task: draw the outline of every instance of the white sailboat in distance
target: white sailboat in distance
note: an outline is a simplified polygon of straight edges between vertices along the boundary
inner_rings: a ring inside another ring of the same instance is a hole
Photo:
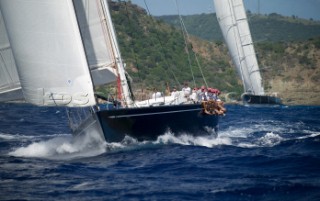
[[[245,105],[260,104],[276,105],[281,104],[281,99],[277,97],[266,94],[262,84],[262,80],[257,59],[249,26],[246,13],[243,2],[243,0],[213,0],[215,6],[216,14],[224,39],[226,43],[232,60],[240,77],[243,82],[244,92],[241,97],[243,102]]]

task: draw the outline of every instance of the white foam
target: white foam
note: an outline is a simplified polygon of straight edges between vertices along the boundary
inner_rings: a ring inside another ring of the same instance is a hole
[[[310,134],[308,135],[299,137],[296,139],[301,139],[314,138],[318,136],[320,136],[320,132],[310,131],[304,130],[305,133]]]
[[[282,141],[285,140],[282,137],[277,134],[275,134],[271,132],[272,133],[268,133],[262,137],[257,140],[258,145],[265,147],[271,147],[277,145]]]
[[[203,146],[211,148],[218,145],[231,145],[232,143],[229,137],[216,137],[215,135],[199,136],[193,136],[188,134],[184,134],[177,136],[176,136],[170,132],[168,132],[163,135],[159,136],[157,140],[153,143],[158,144],[175,144],[188,145]]]
[[[135,149],[136,146],[143,144],[145,144],[145,142],[139,142],[135,139],[129,136],[125,136],[125,138],[120,142],[112,142],[106,143],[106,150],[109,152],[113,152],[126,150],[130,150]]]
[[[38,158],[61,159],[69,159],[81,157],[95,156],[105,152],[105,143],[98,133],[90,132],[80,136],[74,137],[70,135],[62,137],[55,137],[46,141],[34,142],[25,147],[20,147],[15,150],[10,152],[9,155],[17,157],[34,157]]]
[[[74,158],[95,156],[107,152],[128,151],[143,147],[158,145],[177,144],[191,146],[202,146],[210,148],[213,148],[220,145],[227,145],[245,148],[266,147],[270,147],[275,146],[284,141],[292,139],[292,136],[284,137],[281,133],[276,131],[287,130],[283,127],[275,128],[271,125],[265,125],[259,124],[241,128],[230,127],[226,130],[219,132],[219,135],[195,136],[188,134],[184,134],[177,136],[169,131],[160,136],[154,141],[147,141],[139,142],[132,137],[126,136],[122,142],[112,143],[106,143],[99,133],[94,130],[78,137],[74,137],[70,134],[56,136],[48,140],[44,140],[42,135],[42,141],[33,142],[25,147],[20,147],[10,152],[9,155],[19,157],[33,157],[53,159],[70,159]],[[29,141],[32,136],[20,136],[0,133],[0,138],[7,140],[14,140],[23,137]],[[320,132],[304,131],[307,135],[294,138],[302,139],[319,136]],[[33,136],[32,140],[36,139],[40,136]],[[254,136],[256,132],[259,133],[259,137]]]
[[[84,183],[77,184],[73,186],[72,185],[70,189],[75,190],[86,190],[93,189],[95,185],[95,183],[91,182],[82,182]]]
[[[0,133],[0,139],[8,140],[12,140],[16,138],[14,137],[16,136],[8,134]]]
[[[226,137],[230,138],[231,141],[232,139],[232,145],[235,146],[245,148],[267,147],[271,147],[276,145],[285,140],[280,135],[275,133],[275,132],[281,130],[278,128],[274,128],[269,125],[263,125],[257,124],[259,125],[252,125],[248,127],[239,128],[231,127],[226,130],[219,133],[220,138],[221,137]],[[257,138],[256,133],[265,133],[262,137],[258,137]],[[271,128],[274,131],[270,131]]]
[[[11,141],[14,140],[18,140],[20,141],[23,140],[21,141],[25,140],[29,140],[36,137],[37,136],[29,136],[17,134],[10,134],[0,133],[0,139]]]
[[[235,127],[229,127],[227,130],[219,132],[219,136],[223,136],[231,138],[248,138],[249,135],[255,131],[255,129],[250,127],[237,128]]]

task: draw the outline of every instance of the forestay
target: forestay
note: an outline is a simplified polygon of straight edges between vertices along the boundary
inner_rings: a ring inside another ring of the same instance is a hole
[[[1,10],[7,31],[18,71],[23,92],[26,101],[38,105],[61,105],[75,107],[95,105],[93,86],[81,37],[72,0],[35,0],[31,1],[1,0],[0,5]]]

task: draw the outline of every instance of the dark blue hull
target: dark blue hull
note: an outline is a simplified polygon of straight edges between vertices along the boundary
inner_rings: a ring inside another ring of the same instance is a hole
[[[209,115],[203,114],[201,104],[191,104],[189,105],[164,106],[137,108],[126,108],[110,110],[101,110],[96,113],[100,121],[105,137],[106,141],[112,142],[117,141],[121,141],[124,137],[126,135],[130,136],[140,141],[147,140],[155,140],[159,136],[169,130],[178,135],[180,133],[188,133],[196,135],[211,134],[217,131],[218,121],[219,117],[216,115]]]
[[[246,105],[251,105],[255,104],[260,105],[282,105],[282,102],[280,98],[274,96],[262,95],[244,94],[242,96],[243,103]]]

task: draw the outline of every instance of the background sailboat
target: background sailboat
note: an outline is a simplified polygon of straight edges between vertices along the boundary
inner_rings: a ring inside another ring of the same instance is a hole
[[[215,9],[217,18],[224,38],[226,43],[233,62],[243,82],[244,92],[242,95],[242,99],[245,104],[281,104],[281,99],[274,96],[266,95],[262,84],[262,80],[256,55],[250,31],[244,6],[243,0],[214,0]]]
[[[1,70],[13,69],[11,71],[18,70],[14,81],[20,84],[24,99],[29,103],[40,106],[62,106],[67,108],[70,126],[75,134],[80,134],[84,132],[97,131],[106,141],[120,141],[127,135],[134,137],[139,140],[154,139],[169,129],[175,133],[188,132],[195,134],[211,133],[217,130],[218,116],[204,114],[202,104],[188,101],[184,96],[173,97],[169,96],[137,102],[133,101],[118,45],[116,36],[111,19],[107,0],[83,0],[79,1],[65,0],[39,0],[34,1],[2,0],[0,4],[4,29],[8,39],[2,39],[12,51],[12,57],[16,65],[1,65]],[[98,86],[117,82],[119,87],[119,102],[109,102],[100,106],[94,90]],[[16,98],[11,96],[12,101]],[[6,83],[2,85],[10,86]]]

